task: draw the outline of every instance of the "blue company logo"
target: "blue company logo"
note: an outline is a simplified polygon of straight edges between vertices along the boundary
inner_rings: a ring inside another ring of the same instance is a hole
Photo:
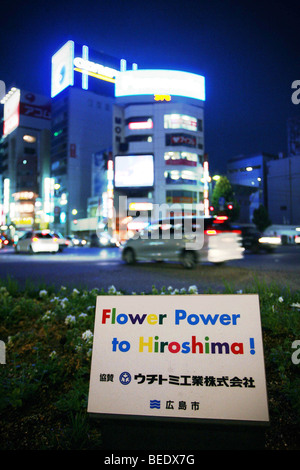
[[[64,80],[66,73],[66,68],[64,64],[60,71],[59,76],[59,83],[62,84]]]
[[[131,377],[130,373],[126,372],[122,372],[119,377],[119,380],[122,385],[128,385],[131,381]]]
[[[160,409],[160,404],[161,404],[159,400],[150,400],[150,409]]]

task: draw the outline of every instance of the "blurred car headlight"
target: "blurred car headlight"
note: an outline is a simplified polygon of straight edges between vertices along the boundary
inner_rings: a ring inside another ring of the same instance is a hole
[[[100,239],[100,243],[103,245],[107,245],[108,243],[108,239],[104,237],[101,237]]]
[[[281,244],[281,238],[279,237],[266,237],[268,236],[259,238],[259,243],[274,244],[278,245]]]

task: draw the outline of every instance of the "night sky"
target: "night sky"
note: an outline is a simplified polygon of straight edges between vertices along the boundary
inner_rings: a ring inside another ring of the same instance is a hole
[[[209,155],[211,172],[226,172],[226,160],[240,154],[251,154],[263,151],[276,154],[287,151],[287,119],[292,116],[300,116],[300,105],[291,104],[292,82],[300,79],[300,1],[229,1],[164,0],[156,1],[116,0],[30,1],[1,2],[0,52],[0,79],[6,83],[7,89],[14,85],[29,91],[50,95],[50,70],[51,56],[69,39],[114,56],[138,63],[139,68],[167,68],[188,71],[204,75],[206,80],[205,124],[205,150]]]

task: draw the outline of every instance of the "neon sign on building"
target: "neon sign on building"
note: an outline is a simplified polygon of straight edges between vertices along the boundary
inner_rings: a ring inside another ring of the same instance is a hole
[[[195,99],[205,101],[205,77],[192,73],[182,71],[158,69],[147,69],[141,70],[137,68],[137,64],[132,63],[132,70],[126,70],[127,64],[125,59],[120,60],[119,69],[96,62],[90,58],[90,50],[88,46],[81,46],[81,52],[79,52],[78,47],[71,39],[52,56],[51,85],[51,97],[54,97],[66,88],[74,85],[75,74],[82,74],[81,85],[82,89],[88,90],[89,86],[89,77],[110,82],[114,85],[115,93],[115,97],[119,97],[145,95],[152,95],[155,101],[171,101],[171,96],[177,96]]]
[[[166,97],[178,96],[205,101],[205,80],[203,76],[187,72],[180,71],[155,69],[151,70],[140,69],[138,70],[129,70],[117,75],[115,86],[115,96],[120,97],[141,95],[168,96]]]
[[[60,48],[52,57],[51,84],[51,97],[54,97],[66,88],[74,85],[74,72],[81,73],[82,75],[82,89],[88,90],[88,76],[113,83],[115,83],[115,77],[119,72],[118,70],[95,62],[89,59],[89,47],[85,45],[82,48],[81,56],[75,56],[75,43],[72,41],[68,41],[65,45]],[[126,67],[126,61],[122,58],[120,66],[124,71]]]

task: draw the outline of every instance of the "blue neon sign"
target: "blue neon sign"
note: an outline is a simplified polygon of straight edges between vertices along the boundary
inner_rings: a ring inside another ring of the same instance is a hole
[[[69,41],[52,56],[51,83],[51,97],[55,96],[69,86],[73,86],[74,82],[74,70],[73,66],[74,56],[74,41]]]

